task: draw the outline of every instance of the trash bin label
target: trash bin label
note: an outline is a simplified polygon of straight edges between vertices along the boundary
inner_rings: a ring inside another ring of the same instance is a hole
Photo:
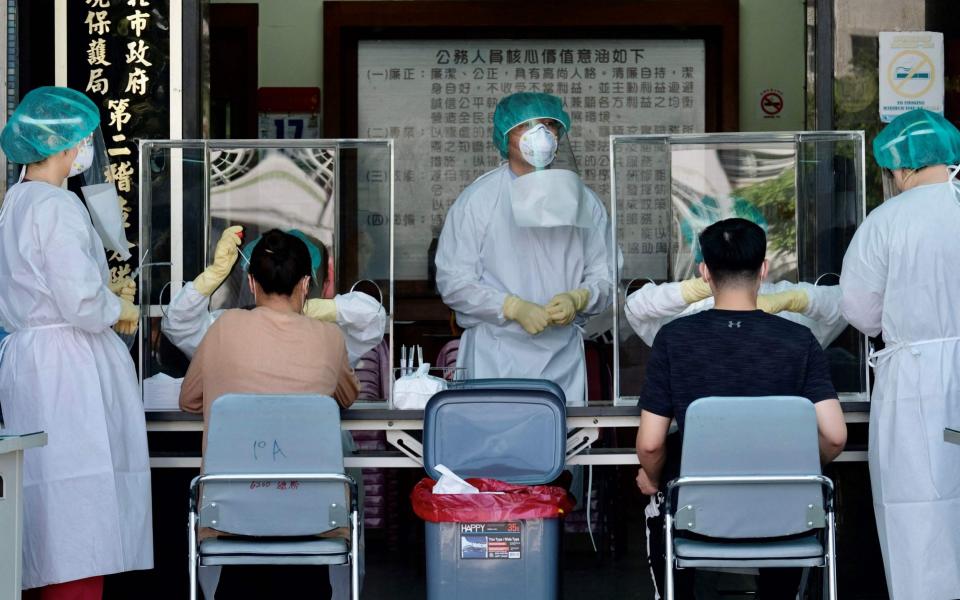
[[[461,523],[461,559],[521,559],[522,538],[521,525],[520,521],[504,522]]]

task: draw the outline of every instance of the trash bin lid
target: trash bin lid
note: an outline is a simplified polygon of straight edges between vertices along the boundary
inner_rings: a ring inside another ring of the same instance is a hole
[[[424,468],[433,479],[440,478],[433,466],[443,464],[461,477],[486,477],[522,485],[546,484],[557,478],[564,468],[566,441],[566,419],[564,401],[552,382],[527,380],[522,385],[506,380],[500,387],[486,381],[482,386],[464,386],[439,392],[432,397],[425,408],[423,446]]]

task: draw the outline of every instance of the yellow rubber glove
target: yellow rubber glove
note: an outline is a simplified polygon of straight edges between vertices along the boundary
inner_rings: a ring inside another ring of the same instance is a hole
[[[304,305],[303,310],[303,314],[313,319],[326,322],[336,322],[338,314],[335,301],[331,299],[309,299]]]
[[[555,295],[545,307],[551,322],[556,325],[566,326],[573,322],[577,314],[585,309],[590,296],[589,290],[581,288]]]
[[[129,277],[124,277],[108,284],[109,289],[117,296],[130,302],[134,302],[136,294],[136,284],[134,280]]]
[[[532,335],[537,335],[547,328],[549,324],[549,317],[546,310],[543,306],[523,300],[518,297],[510,295],[506,298],[503,305],[503,314],[507,319],[515,321],[521,325],[526,332]]]
[[[140,312],[139,308],[131,302],[120,297],[121,309],[120,315],[117,322],[113,327],[117,333],[130,335],[136,332],[139,326]]]
[[[809,297],[806,291],[801,289],[797,289],[770,294],[760,295],[757,300],[757,308],[767,313],[774,314],[784,311],[798,313],[802,313],[809,307]]]
[[[228,276],[239,254],[239,249],[242,239],[241,234],[244,229],[240,226],[233,226],[225,229],[217,245],[215,251],[213,264],[207,267],[193,282],[196,290],[204,296],[210,296],[223,282]]]
[[[713,295],[709,285],[701,277],[686,280],[681,283],[681,294],[682,298],[686,304],[691,304],[710,297]]]

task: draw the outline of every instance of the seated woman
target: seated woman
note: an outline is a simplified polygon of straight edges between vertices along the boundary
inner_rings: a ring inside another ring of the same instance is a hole
[[[210,406],[215,399],[227,393],[317,393],[332,396],[343,408],[351,405],[358,396],[358,383],[348,362],[344,336],[335,324],[312,319],[302,314],[303,305],[310,291],[310,255],[304,242],[292,235],[272,229],[265,234],[252,253],[248,281],[256,306],[253,310],[234,309],[225,311],[211,326],[197,349],[183,382],[179,402],[182,409],[189,412],[203,413],[206,426]]]
[[[257,307],[251,310],[228,309],[212,324],[198,347],[182,384],[179,402],[182,410],[204,414],[204,448],[210,408],[214,400],[228,393],[314,393],[332,396],[342,407],[349,407],[358,397],[359,385],[349,363],[343,334],[335,324],[316,320],[302,314],[303,305],[310,292],[311,276],[311,259],[306,245],[301,239],[278,230],[271,230],[265,234],[251,253],[248,282]],[[225,581],[222,597],[232,597],[231,588],[236,588],[242,598],[254,586],[266,584],[275,575],[246,567]],[[282,587],[290,587],[299,578],[287,568],[283,570]],[[211,573],[204,591],[209,599],[219,573]],[[325,578],[308,573],[301,573],[314,586]]]

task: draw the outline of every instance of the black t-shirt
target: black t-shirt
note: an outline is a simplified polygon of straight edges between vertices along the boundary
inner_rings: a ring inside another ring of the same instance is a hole
[[[685,414],[688,407],[695,399],[711,396],[800,396],[816,402],[837,397],[830,378],[828,363],[822,348],[807,327],[761,311],[733,311],[713,309],[674,320],[662,328],[655,339],[640,402],[642,408],[660,416],[676,418],[681,434],[684,430]]]

